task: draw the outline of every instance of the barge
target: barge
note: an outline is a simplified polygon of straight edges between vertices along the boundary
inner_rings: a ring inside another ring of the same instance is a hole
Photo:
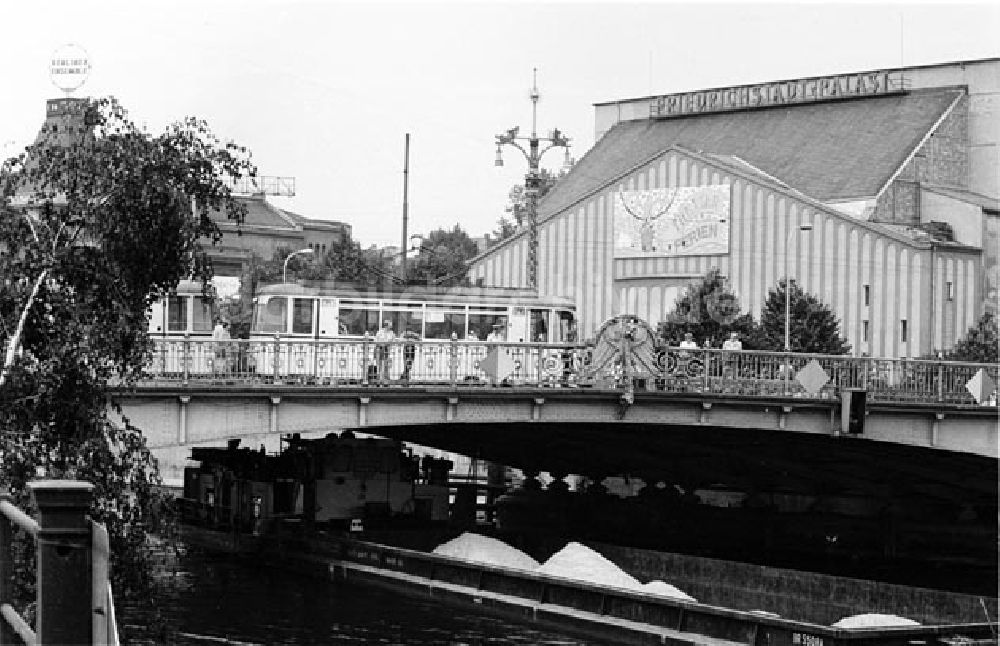
[[[773,646],[934,646],[996,646],[997,622],[947,622],[930,625],[846,629],[786,618],[760,611],[747,611],[588,583],[525,570],[518,570],[361,540],[345,535],[322,535],[308,538],[280,531],[268,536],[244,536],[238,541],[227,535],[200,528],[186,527],[183,534],[187,541],[207,548],[248,556],[259,562],[315,578],[384,588],[475,612],[491,614],[580,634],[590,639],[619,644],[693,644]]]
[[[855,629],[836,628],[821,622],[779,616],[771,612],[684,600],[394,546],[401,532],[418,532],[423,537],[456,535],[447,523],[447,464],[432,460],[422,465],[397,442],[332,435],[318,440],[289,439],[289,450],[276,457],[232,445],[224,449],[195,449],[200,466],[189,470],[185,478],[186,520],[183,536],[189,543],[237,554],[308,576],[382,587],[452,605],[579,633],[591,639],[626,644],[751,644],[755,646],[980,645],[997,644],[997,600],[929,591],[919,604],[907,596],[895,611],[921,620],[925,625]],[[804,588],[828,588],[814,603],[829,604],[836,593],[856,594],[846,579],[786,571],[777,573],[788,594],[805,595]],[[605,549],[606,554],[623,566],[627,558]],[[734,567],[731,575],[746,578],[754,573]],[[733,585],[721,576],[711,583],[721,587]]]

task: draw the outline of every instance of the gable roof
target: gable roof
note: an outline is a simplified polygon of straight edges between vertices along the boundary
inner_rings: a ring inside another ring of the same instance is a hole
[[[539,221],[562,210],[587,193],[673,145],[708,154],[735,156],[787,185],[824,202],[874,196],[964,92],[958,88],[934,88],[902,94],[753,110],[621,122],[612,127],[560,182],[556,184],[539,205]]]
[[[347,223],[334,220],[330,220],[309,218],[285,209],[280,209],[283,214],[298,225],[305,229],[337,231],[342,231],[352,228]]]
[[[957,250],[980,252],[979,248],[934,240],[925,232],[906,225],[892,225],[853,218],[828,204],[791,187],[737,156],[698,153],[679,145],[672,145],[646,159],[639,160],[619,174],[609,178],[603,184],[594,186],[586,193],[581,194],[567,204],[567,208],[626,176],[637,168],[671,151],[702,162],[776,192],[784,194],[806,203],[816,210],[850,222],[859,227],[915,248],[929,248],[933,246],[945,246]],[[467,264],[472,265],[527,237],[528,231],[524,229],[505,239],[469,260]],[[560,211],[538,217],[540,222],[559,215]]]

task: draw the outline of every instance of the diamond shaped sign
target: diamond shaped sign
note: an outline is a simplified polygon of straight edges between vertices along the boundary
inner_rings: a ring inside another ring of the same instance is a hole
[[[510,355],[510,350],[495,346],[490,348],[485,358],[480,361],[479,368],[485,372],[494,382],[499,382],[506,378],[515,371],[516,367],[515,361]]]
[[[811,395],[815,396],[829,381],[830,377],[822,367],[817,360],[813,359],[801,370],[796,375],[796,381]]]
[[[970,392],[978,404],[982,405],[990,399],[997,386],[993,380],[985,370],[981,368],[965,385],[966,389]]]

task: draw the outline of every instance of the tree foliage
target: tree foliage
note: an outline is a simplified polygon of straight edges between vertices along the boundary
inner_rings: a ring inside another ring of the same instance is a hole
[[[438,229],[431,232],[423,241],[416,256],[408,269],[408,278],[410,282],[453,286],[467,283],[468,261],[478,254],[478,247],[468,234],[457,224],[451,229]]]
[[[289,272],[294,268],[298,277],[310,280],[329,280],[367,284],[376,284],[384,281],[392,274],[390,261],[376,249],[362,249],[359,243],[345,236],[329,246],[325,254],[318,258],[302,257],[293,258],[289,264]]]
[[[712,268],[700,281],[690,284],[658,327],[658,333],[665,344],[674,346],[679,344],[685,333],[690,332],[699,344],[707,343],[713,347],[719,347],[732,331],[739,333],[745,349],[756,349],[758,336],[753,318],[748,314],[742,314],[738,298],[732,293],[727,280],[718,269]]]
[[[151,301],[189,276],[207,280],[212,273],[202,244],[222,238],[210,215],[219,211],[240,222],[245,211],[230,195],[223,178],[254,174],[246,149],[218,141],[204,121],[190,118],[153,137],[138,129],[114,99],[76,101],[60,119],[49,119],[35,142],[21,155],[6,161],[0,174],[0,346],[5,350],[0,376],[0,488],[10,489],[21,506],[28,506],[25,484],[36,477],[83,479],[94,484],[96,497],[91,517],[108,525],[117,595],[144,589],[148,579],[146,532],[157,519],[159,474],[141,431],[120,416],[114,393],[135,383],[149,354],[146,313]]]
[[[813,295],[803,291],[793,279],[791,283],[789,310],[790,328],[789,335],[791,352],[830,354],[848,354],[852,348],[840,331],[840,322],[829,306]],[[763,307],[761,317],[761,349],[780,351],[784,350],[785,324],[785,288],[786,282],[783,278],[769,292]]]
[[[979,319],[944,357],[946,360],[982,363],[1000,363],[1000,335],[998,335],[998,324],[996,316],[990,312],[985,312]]]
[[[527,219],[528,207],[526,191],[523,184],[519,184],[512,187],[508,194],[509,201],[505,209],[506,214],[498,219],[497,228],[493,233],[490,241],[493,246],[514,235],[524,227]],[[539,202],[555,186],[558,181],[568,174],[568,170],[562,168],[558,173],[554,173],[542,167],[539,172],[539,182],[538,198]]]

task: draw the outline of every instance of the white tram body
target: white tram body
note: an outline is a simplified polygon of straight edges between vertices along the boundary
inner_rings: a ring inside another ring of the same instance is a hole
[[[370,368],[375,362],[375,335],[385,321],[391,321],[396,340],[389,346],[389,379],[440,382],[475,379],[486,380],[488,376],[478,366],[493,346],[509,354],[519,376],[534,380],[542,369],[557,373],[555,352],[540,345],[569,342],[575,314],[574,304],[568,298],[538,297],[532,290],[476,287],[404,287],[391,291],[347,287],[331,288],[291,284],[276,284],[259,288],[254,303],[251,337],[256,373],[280,377],[312,377],[326,381],[350,381],[374,378]],[[504,345],[487,339],[497,323],[504,330]]]
[[[211,344],[204,342],[211,340],[217,311],[212,299],[206,296],[201,281],[182,280],[171,294],[154,302],[150,308],[148,334],[156,343],[156,351],[152,359],[152,367],[158,374],[180,374],[184,372],[184,359],[188,358],[188,375],[212,374],[215,360],[215,353]]]

